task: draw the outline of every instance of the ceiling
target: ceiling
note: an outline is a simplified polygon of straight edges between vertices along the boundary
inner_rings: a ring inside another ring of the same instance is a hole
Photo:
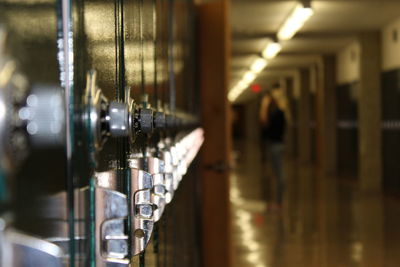
[[[400,16],[400,0],[312,0],[311,5],[315,13],[299,32],[290,40],[284,43],[282,50],[278,56],[270,62],[266,69],[258,77],[255,81],[265,87],[274,82],[284,75],[290,70],[311,65],[320,54],[333,54],[354,40],[358,32],[379,30],[387,24]],[[279,28],[298,2],[291,0],[232,0],[231,13],[232,47],[231,74],[231,87],[240,80],[244,72],[248,70],[250,65],[256,57],[261,55],[262,50],[270,39],[274,37]],[[242,101],[249,98],[249,94],[245,93],[238,100]]]

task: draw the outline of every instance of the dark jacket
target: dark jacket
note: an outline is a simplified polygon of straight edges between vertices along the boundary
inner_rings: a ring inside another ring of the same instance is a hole
[[[262,136],[265,141],[274,142],[278,142],[282,143],[284,135],[286,123],[285,116],[283,111],[277,107],[273,107],[268,109],[268,118],[267,125],[262,127]]]

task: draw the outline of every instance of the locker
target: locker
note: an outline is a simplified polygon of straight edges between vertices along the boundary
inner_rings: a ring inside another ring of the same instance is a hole
[[[195,79],[195,26],[193,2],[180,0],[22,0],[18,1],[0,0],[0,211],[0,266],[199,266],[199,228],[197,203],[196,156],[204,140],[199,118],[198,90]]]

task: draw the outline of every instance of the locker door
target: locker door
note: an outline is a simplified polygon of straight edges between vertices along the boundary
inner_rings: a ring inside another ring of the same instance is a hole
[[[0,230],[0,266],[75,266],[194,266],[198,264],[198,223],[194,218],[198,217],[196,169],[188,167],[194,159],[203,141],[203,132],[199,125],[199,104],[194,72],[194,17],[192,1],[168,0],[126,0],[104,1],[94,0],[16,1],[0,0],[0,103],[5,115],[0,118],[1,194],[1,220],[6,226]]]

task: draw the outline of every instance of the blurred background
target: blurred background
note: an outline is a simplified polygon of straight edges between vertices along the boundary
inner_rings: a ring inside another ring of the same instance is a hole
[[[228,97],[232,120],[233,140],[231,154],[233,167],[230,173],[230,206],[232,214],[233,266],[254,266],[258,267],[297,266],[399,266],[400,260],[397,252],[400,245],[400,232],[396,226],[400,220],[399,198],[400,186],[400,172],[398,158],[400,131],[399,86],[400,50],[399,32],[400,22],[400,1],[353,0],[273,1],[248,1],[232,0],[230,9],[231,51]],[[263,106],[272,99],[277,103],[278,109],[284,113],[284,121],[271,108]],[[274,141],[268,133],[279,130],[283,140]],[[273,150],[278,142],[281,150],[278,154]],[[266,113],[269,118],[265,124],[262,118]],[[283,128],[277,121],[286,123]]]

